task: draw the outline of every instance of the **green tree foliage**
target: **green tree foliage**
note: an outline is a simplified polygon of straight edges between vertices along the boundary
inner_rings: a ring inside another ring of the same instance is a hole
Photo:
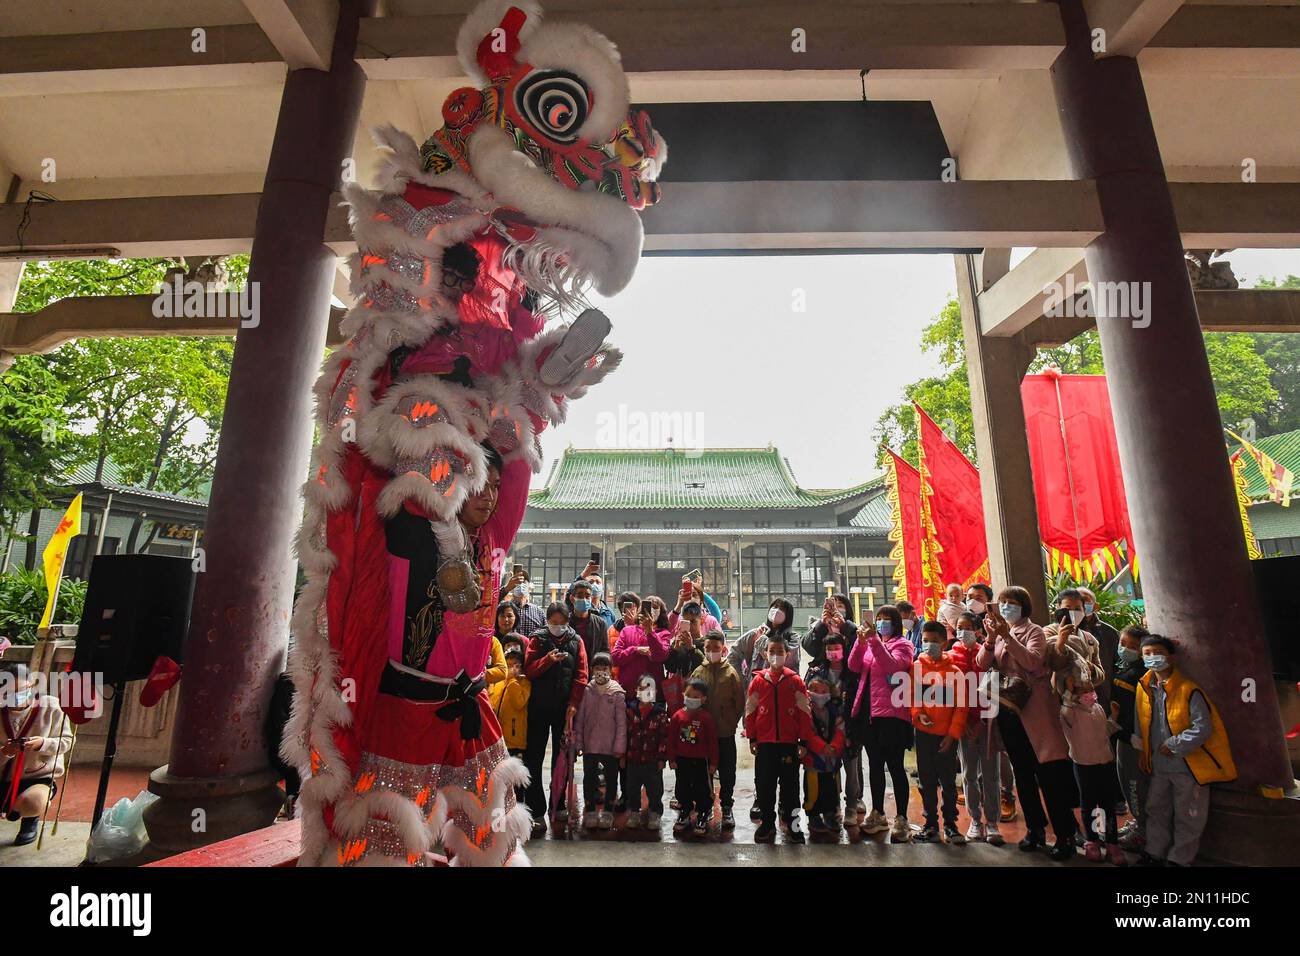
[[[42,447],[43,460],[30,448],[20,462],[27,485],[42,474],[46,489],[53,476],[52,458],[57,457],[64,466],[93,463],[97,477],[102,477],[109,458],[120,468],[122,480],[145,488],[179,494],[197,494],[212,474],[233,349],[232,337],[142,337],[134,338],[87,338],[69,342],[49,354],[21,359],[30,377],[39,377],[59,403],[54,417],[62,429],[57,451]],[[15,311],[36,311],[66,296],[147,294],[158,288],[172,262],[164,259],[36,262],[25,271]],[[234,257],[226,262],[231,283],[236,285],[246,279],[247,257]],[[23,378],[8,382],[12,372],[0,378],[0,408],[4,407],[7,391],[16,391]],[[127,543],[128,550],[141,550],[149,541],[138,542],[138,522]],[[20,432],[6,418],[0,425],[3,436]]]
[[[36,632],[48,600],[48,593],[42,570],[15,569],[0,576],[0,636],[8,637],[14,644],[35,644]],[[52,618],[53,623],[77,623],[81,620],[88,582],[64,578],[60,584],[56,605]]]
[[[1265,434],[1300,426],[1300,337],[1284,335],[1253,335],[1242,333],[1209,333],[1204,338],[1222,421],[1231,427],[1248,418],[1277,422]],[[921,349],[927,353],[937,353],[943,372],[904,387],[905,401],[886,410],[878,420],[872,437],[880,444],[890,446],[909,460],[916,463],[916,424],[911,402],[920,404],[974,463],[976,458],[965,347],[958,302],[953,298],[922,332]],[[1040,350],[1028,369],[1032,374],[1054,365],[1066,374],[1104,374],[1104,368],[1098,332],[1091,330],[1058,347]],[[878,452],[877,465],[884,465],[884,448]],[[1300,283],[1300,279],[1289,277],[1288,282]]]
[[[1270,382],[1278,397],[1269,403],[1262,417],[1256,418],[1257,433],[1262,436],[1300,429],[1300,335],[1293,333],[1256,333],[1248,335],[1269,371]],[[1300,276],[1288,275],[1282,283],[1272,279],[1261,279],[1255,287],[1263,289],[1300,289]]]

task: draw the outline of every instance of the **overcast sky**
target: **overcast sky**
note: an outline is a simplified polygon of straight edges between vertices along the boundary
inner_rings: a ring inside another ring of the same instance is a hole
[[[883,409],[901,400],[903,386],[938,369],[937,357],[920,353],[920,332],[955,292],[953,261],[950,255],[831,255],[770,257],[644,257],[630,286],[611,300],[593,300],[614,322],[610,340],[627,353],[621,368],[572,406],[568,422],[543,434],[546,463],[533,485],[541,487],[554,459],[567,447],[662,447],[668,430],[678,447],[756,447],[774,443],[789,460],[803,487],[844,487],[866,480],[875,472],[871,432]],[[1243,287],[1254,285],[1257,278],[1300,274],[1300,252],[1293,250],[1237,250],[1228,256]]]

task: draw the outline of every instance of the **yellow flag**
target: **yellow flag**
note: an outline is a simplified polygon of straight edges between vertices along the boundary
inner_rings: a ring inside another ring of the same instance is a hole
[[[72,501],[43,552],[43,563],[47,588],[47,604],[39,626],[44,628],[49,626],[53,613],[58,584],[62,574],[65,559],[72,538],[81,533],[81,520],[82,494],[78,493]]]

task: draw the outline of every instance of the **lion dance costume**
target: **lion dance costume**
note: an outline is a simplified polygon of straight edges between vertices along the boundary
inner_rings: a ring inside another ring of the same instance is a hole
[[[542,23],[541,10],[531,0],[486,0],[471,13],[458,34],[457,56],[475,86],[455,90],[442,105],[445,124],[422,145],[390,127],[376,133],[389,155],[379,190],[347,190],[359,252],[351,259],[355,306],[343,322],[348,341],[328,358],[316,388],[319,441],[313,453],[297,550],[308,579],[294,612],[290,670],[297,691],[283,754],[303,772],[301,865],[520,865],[531,820],[514,795],[528,773],[507,751],[483,683],[504,556],[523,517],[530,472],[541,469],[540,430],[564,420],[568,404],[616,367],[622,355],[596,337],[565,354],[569,325],[543,327],[545,314],[572,312],[588,285],[609,296],[628,284],[640,256],[642,229],[638,211],[658,199],[657,177],[667,151],[644,112],[630,113],[627,83],[614,44],[584,25]],[[457,519],[467,498],[481,493],[493,467],[500,473],[498,504],[488,521],[472,533]]]

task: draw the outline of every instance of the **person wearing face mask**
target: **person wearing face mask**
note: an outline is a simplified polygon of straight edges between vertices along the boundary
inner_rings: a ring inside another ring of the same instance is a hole
[[[1112,730],[1112,742],[1116,759],[1116,770],[1122,794],[1132,818],[1119,830],[1119,843],[1125,850],[1141,850],[1145,844],[1145,808],[1149,777],[1140,767],[1140,752],[1132,744],[1136,732],[1135,707],[1137,685],[1147,670],[1141,652],[1141,642],[1149,633],[1139,625],[1130,625],[1121,632],[1111,682],[1111,696],[1109,708]]]
[[[573,723],[574,746],[582,757],[584,804],[583,828],[588,829],[610,829],[614,823],[612,809],[617,797],[618,766],[626,757],[626,695],[620,684],[611,678],[611,661],[608,654],[599,651],[591,660],[591,676]],[[603,778],[605,785],[603,806],[598,806],[598,785]]]
[[[994,601],[994,595],[991,587],[983,582],[970,585],[966,592],[965,599],[965,609],[975,615],[982,629],[988,606]]]
[[[811,705],[804,683],[788,665],[790,658],[784,634],[773,633],[767,637],[768,665],[755,673],[748,689],[744,719],[745,733],[755,758],[756,807],[761,822],[754,835],[755,843],[774,842],[776,834],[778,787],[780,792],[780,816],[790,842],[800,844],[806,841],[798,828],[796,815],[799,802],[799,765],[806,753],[806,743],[812,735]]]
[[[1086,836],[1084,847],[1087,860],[1100,863],[1104,856],[1114,865],[1126,865],[1127,861],[1119,845],[1115,810],[1116,778],[1113,753],[1110,744],[1110,727],[1093,688],[1101,678],[1100,669],[1076,655],[1074,665],[1066,673],[1060,692],[1061,704],[1060,715],[1080,796],[1080,810]]]
[[[1136,743],[1140,751],[1142,768],[1151,775],[1146,806],[1146,849],[1141,862],[1145,865],[1189,866],[1194,860],[1207,819],[1210,801],[1209,784],[1234,780],[1237,774],[1227,733],[1216,707],[1202,689],[1174,665],[1178,646],[1175,641],[1152,633],[1141,641],[1141,650],[1147,671],[1138,684],[1136,695]]]
[[[489,685],[489,697],[503,734],[509,754],[522,760],[526,756],[528,717],[528,704],[531,692],[531,685],[523,670],[525,654],[521,646],[512,643],[504,653],[506,668],[506,679]],[[523,804],[526,797],[525,787],[516,787],[516,799],[519,804]]]
[[[839,771],[843,756],[845,735],[841,699],[825,670],[813,669],[808,672],[805,681],[810,701],[813,732],[808,739],[804,776],[805,810],[808,815],[810,835],[825,837],[839,835],[840,825],[837,816],[839,808]]]
[[[851,602],[846,594],[833,594],[824,605],[821,618],[803,637],[800,645],[810,658],[808,670],[819,669],[826,673],[844,707],[845,741],[842,757],[845,776],[845,799],[844,822],[851,832],[856,832],[867,810],[863,801],[864,783],[861,759],[865,719],[854,719],[847,712],[857,695],[858,675],[846,665],[858,638],[858,629],[854,621]]]
[[[1005,841],[999,830],[1001,742],[998,737],[994,712],[978,696],[971,702],[960,747],[965,793],[965,804],[972,821],[965,835],[968,841],[987,841],[990,845],[1001,846]],[[965,610],[956,619],[955,642],[948,653],[956,666],[972,681],[984,688],[986,669],[979,666],[977,659],[979,648],[984,636],[980,620],[974,612]],[[985,691],[986,699],[991,697],[991,691]]]
[[[1096,688],[1099,702],[1105,712],[1109,713],[1112,678],[1120,644],[1118,631],[1109,624],[1101,619],[1097,612],[1097,597],[1089,588],[1078,588],[1082,601],[1082,608],[1085,614],[1080,626],[1095,637],[1099,646],[1099,659],[1105,675],[1103,682]]]
[[[530,637],[537,631],[546,628],[546,621],[544,611],[530,601],[532,586],[527,572],[522,566],[517,566],[503,589],[503,597],[507,597],[514,606],[517,618],[515,629],[525,637]]]
[[[981,668],[997,668],[1001,683],[997,728],[1014,768],[1015,784],[1028,832],[1018,846],[1027,853],[1044,847],[1049,819],[1056,838],[1052,859],[1064,860],[1074,855],[1074,836],[1078,826],[1073,811],[1077,791],[1067,743],[1061,724],[1058,699],[1052,690],[1046,637],[1042,628],[1030,619],[1034,609],[1027,590],[1014,586],[1003,589],[985,617],[987,637],[975,659]]]
[[[1085,629],[1084,622],[1086,615],[1082,593],[1076,589],[1065,589],[1057,595],[1053,622],[1043,629],[1047,644],[1046,664],[1052,673],[1053,688],[1059,696],[1064,694],[1066,681],[1072,677],[1077,684],[1076,693],[1094,692],[1105,680],[1105,670],[1101,663],[1100,644],[1096,637]]]
[[[603,617],[596,613],[592,602],[590,585],[584,580],[579,580],[573,587],[570,606],[571,610],[569,626],[582,638],[589,662],[597,653],[609,653],[608,626]]]
[[[911,842],[911,828],[907,818],[910,783],[904,763],[905,751],[914,745],[910,709],[906,700],[897,698],[893,690],[902,682],[914,658],[914,647],[902,633],[901,614],[896,606],[884,605],[875,611],[874,633],[865,631],[860,634],[848,659],[848,668],[859,676],[856,694],[849,711],[850,721],[859,728],[868,764],[871,811],[862,823],[861,831],[869,835],[889,830],[892,843]],[[892,825],[885,814],[886,769],[892,781],[896,807]]]
[[[690,676],[691,680],[702,680],[708,689],[705,705],[713,719],[717,731],[718,753],[717,769],[719,780],[720,825],[723,831],[734,831],[735,823],[733,811],[737,760],[736,731],[745,706],[745,688],[739,676],[726,658],[726,640],[722,630],[714,630],[705,635],[705,660]]]
[[[670,718],[658,697],[656,682],[647,673],[637,680],[635,699],[628,700],[626,756],[622,763],[626,770],[627,785],[624,793],[629,812],[626,826],[632,830],[642,825],[641,805],[643,791],[647,805],[644,818],[645,829],[659,831],[663,811],[663,773],[668,757]]]
[[[798,639],[793,629],[794,613],[792,605],[783,598],[776,598],[771,602],[764,623],[746,633],[733,644],[728,659],[747,685],[754,677],[768,666],[767,642],[769,637],[779,635],[787,649],[786,666],[798,674],[800,663]]]
[[[712,717],[706,707],[709,691],[707,683],[701,679],[693,678],[686,683],[682,707],[672,715],[668,739],[668,763],[676,772],[680,811],[673,828],[674,834],[683,835],[692,829],[697,838],[706,838],[713,807],[712,776],[719,760],[717,730]]]
[[[938,796],[942,789],[943,840],[953,846],[967,843],[957,824],[957,755],[969,713],[962,671],[944,649],[947,631],[943,623],[936,620],[923,623],[921,652],[912,666],[909,698],[912,723],[916,734],[917,762],[925,821],[924,827],[916,839],[920,842],[938,842],[940,837]]]
[[[37,840],[40,821],[64,774],[65,759],[72,746],[72,729],[56,696],[37,693],[37,675],[29,670],[25,664],[6,664],[0,687],[0,726],[3,730],[3,746],[0,750],[0,809],[9,821],[22,821],[12,845],[24,846]]]
[[[563,602],[550,603],[547,612],[547,627],[530,639],[525,661],[525,671],[532,688],[529,704],[528,732],[525,763],[530,775],[527,793],[528,808],[533,817],[533,835],[544,835],[546,827],[547,802],[543,789],[542,769],[549,740],[553,756],[559,754],[588,681],[588,660],[582,639],[568,624],[570,610]]]
[[[922,626],[923,620],[912,604],[906,601],[899,601],[896,606],[901,618],[901,634],[908,639],[912,646],[914,659],[920,652],[922,640]]]

